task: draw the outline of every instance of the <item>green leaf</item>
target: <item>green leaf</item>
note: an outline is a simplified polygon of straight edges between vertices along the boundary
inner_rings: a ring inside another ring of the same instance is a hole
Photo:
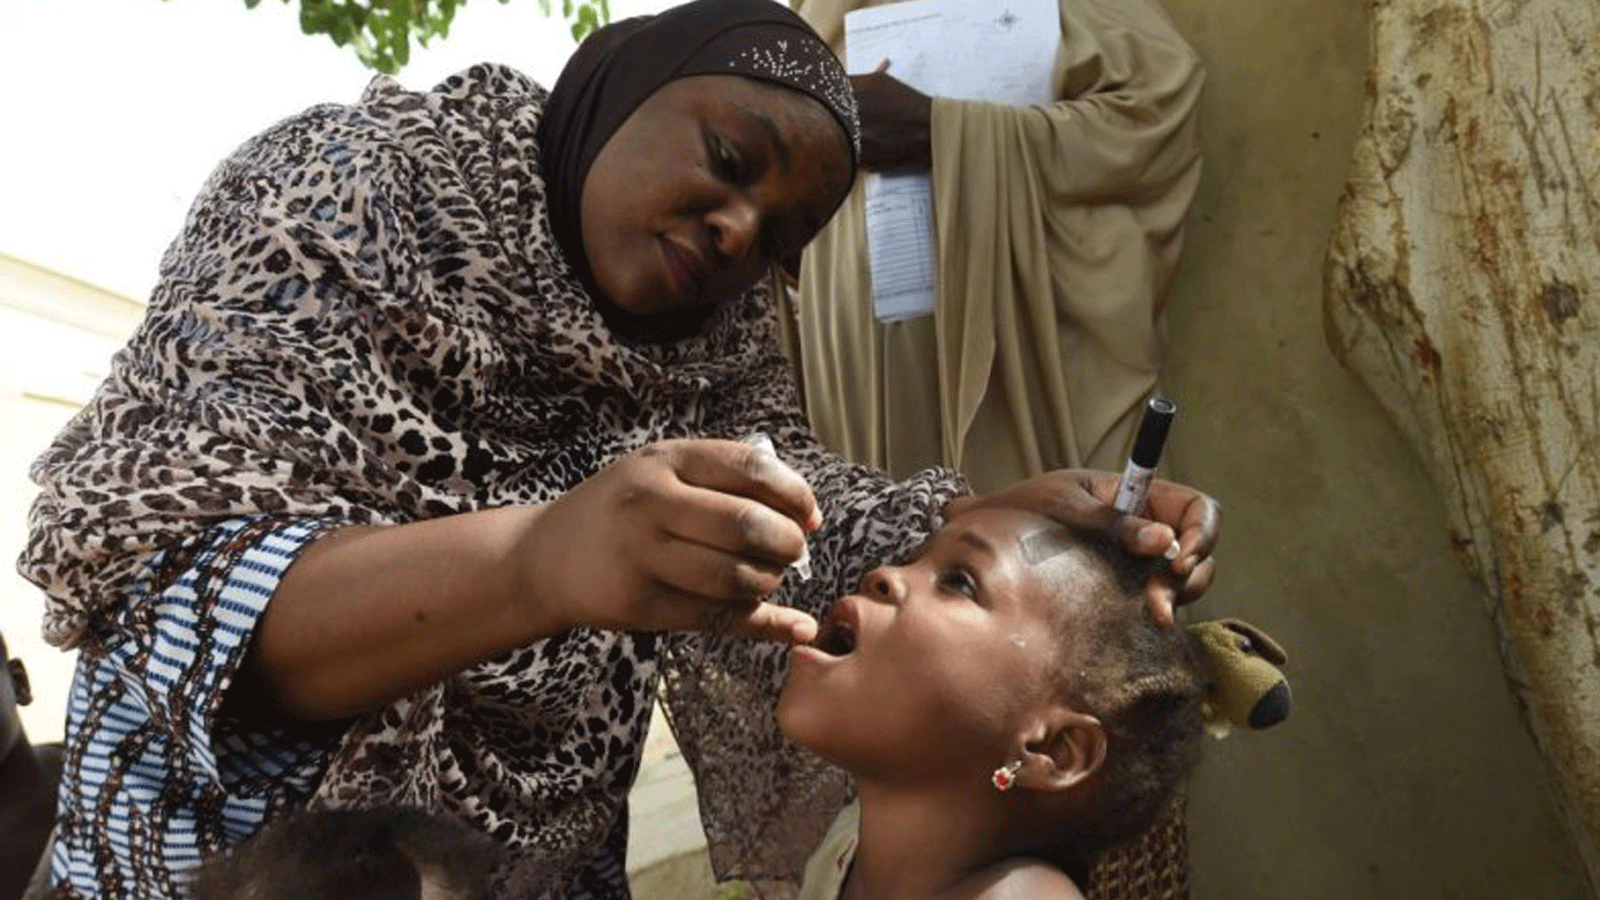
[[[410,23],[408,18],[397,16],[390,19],[385,37],[385,42],[389,52],[393,58],[399,65],[403,65],[409,58],[409,45]]]
[[[337,46],[350,48],[364,66],[392,75],[409,62],[411,39],[427,47],[433,38],[447,39],[455,14],[467,0],[282,0],[298,4],[298,25],[306,35],[324,35]],[[561,0],[561,16],[568,21],[574,41],[580,41],[611,20],[610,0]],[[546,15],[554,15],[555,0],[538,0],[541,12]],[[257,8],[262,0],[242,0],[248,10]]]

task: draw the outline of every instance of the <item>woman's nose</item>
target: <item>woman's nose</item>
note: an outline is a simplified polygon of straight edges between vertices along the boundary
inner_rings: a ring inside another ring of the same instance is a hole
[[[895,569],[885,566],[870,571],[863,577],[860,587],[860,593],[873,599],[892,604],[899,604],[905,591],[903,580]]]
[[[760,229],[760,214],[755,205],[747,199],[735,197],[713,210],[709,217],[709,224],[712,231],[713,243],[720,255],[731,261],[743,261],[757,239]]]

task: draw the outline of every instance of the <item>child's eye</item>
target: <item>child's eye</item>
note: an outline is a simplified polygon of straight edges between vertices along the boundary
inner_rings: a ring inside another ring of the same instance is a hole
[[[938,579],[939,585],[943,588],[975,600],[978,594],[976,581],[966,569],[955,568],[942,571]]]

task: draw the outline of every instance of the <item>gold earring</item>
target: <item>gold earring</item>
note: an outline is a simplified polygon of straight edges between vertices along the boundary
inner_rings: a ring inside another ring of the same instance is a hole
[[[1022,766],[1021,760],[1015,760],[997,769],[992,773],[991,782],[996,789],[1002,792],[1008,791],[1014,786],[1016,777]]]

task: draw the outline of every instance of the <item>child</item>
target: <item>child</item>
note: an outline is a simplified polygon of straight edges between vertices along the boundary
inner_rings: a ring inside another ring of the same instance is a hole
[[[1183,629],[1157,627],[1142,597],[1145,566],[1099,536],[1074,533],[1033,513],[982,506],[954,516],[908,565],[872,570],[855,593],[834,602],[813,645],[794,649],[777,715],[786,735],[853,774],[859,803],[846,809],[808,866],[801,900],[960,900],[1012,898],[1078,900],[1090,856],[1142,832],[1165,808],[1198,759],[1206,681],[1198,651]]]

